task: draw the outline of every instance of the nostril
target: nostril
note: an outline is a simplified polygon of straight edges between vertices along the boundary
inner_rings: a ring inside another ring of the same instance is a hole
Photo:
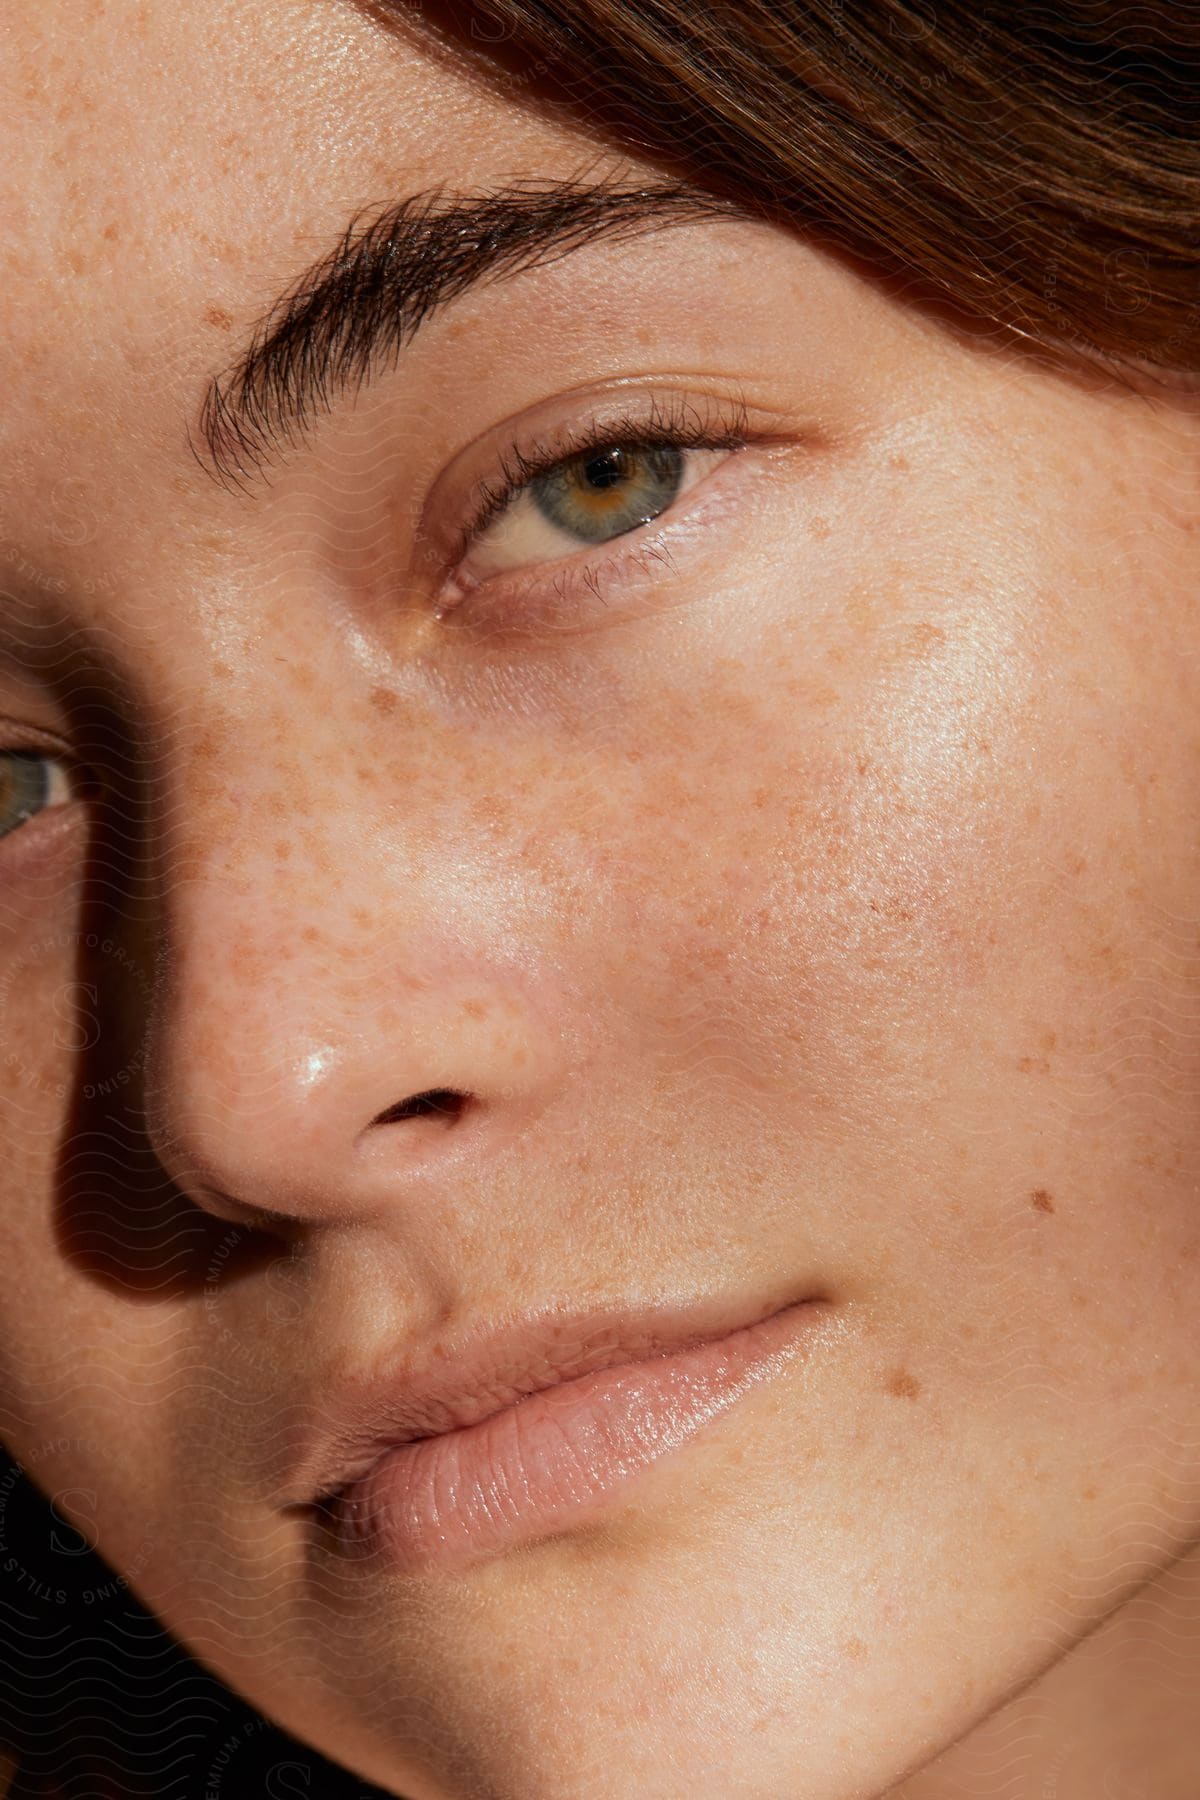
[[[409,1097],[382,1112],[372,1121],[372,1125],[382,1125],[429,1114],[441,1115],[451,1119],[458,1117],[466,1107],[469,1097],[446,1088],[436,1088]]]

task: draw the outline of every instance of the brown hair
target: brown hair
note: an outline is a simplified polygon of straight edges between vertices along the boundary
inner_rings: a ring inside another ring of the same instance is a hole
[[[1162,0],[1132,8],[1123,0],[1030,5],[1017,0],[779,0],[452,0],[422,10],[512,83],[550,93],[628,145],[677,165],[756,210],[810,230],[955,312],[1075,356],[1185,376],[1200,374],[1200,9],[1194,0]]]

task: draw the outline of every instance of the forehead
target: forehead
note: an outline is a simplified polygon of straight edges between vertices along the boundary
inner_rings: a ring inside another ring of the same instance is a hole
[[[200,480],[185,435],[208,378],[223,367],[248,328],[302,269],[330,247],[356,209],[437,184],[468,188],[523,174],[566,171],[596,154],[567,126],[552,126],[363,7],[341,0],[173,0],[171,5],[59,0],[53,8],[20,8],[6,23],[0,58],[0,247],[6,275],[0,287],[0,515],[4,539],[62,540],[61,514],[81,512],[87,494],[140,496],[143,507],[165,492],[192,492]]]

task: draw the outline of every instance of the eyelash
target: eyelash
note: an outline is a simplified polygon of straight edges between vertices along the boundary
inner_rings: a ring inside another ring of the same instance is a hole
[[[475,504],[465,524],[458,530],[448,562],[457,571],[470,549],[487,528],[533,481],[567,461],[612,446],[644,450],[659,448],[736,451],[746,447],[752,436],[744,402],[714,403],[706,410],[690,400],[673,397],[665,401],[653,400],[647,411],[605,417],[603,422],[568,426],[548,440],[535,439],[509,446],[498,458],[498,475],[480,482],[475,489]],[[629,531],[609,540],[614,546],[637,534]],[[536,566],[547,571],[560,566],[557,561]],[[581,556],[590,547],[580,544]],[[590,548],[603,551],[604,543]],[[660,517],[668,516],[669,506]]]

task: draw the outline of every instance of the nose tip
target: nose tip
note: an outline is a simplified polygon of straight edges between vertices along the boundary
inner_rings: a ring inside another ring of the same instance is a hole
[[[157,1139],[159,1158],[169,1167],[176,1183],[204,1209],[230,1222],[285,1233],[289,1223],[328,1221],[371,1214],[369,1186],[384,1190],[381,1182],[370,1183],[362,1173],[370,1168],[386,1177],[430,1173],[430,1164],[438,1161],[437,1141],[462,1122],[469,1110],[480,1114],[485,1110],[478,1098],[443,1086],[412,1094],[378,1111],[347,1146],[335,1175],[331,1170],[320,1188],[322,1148],[320,1128],[291,1133],[292,1164],[263,1160],[257,1164],[238,1149],[235,1137],[224,1138],[215,1156],[194,1132],[186,1137],[162,1125],[163,1111],[157,1108],[152,1135]],[[389,1129],[403,1127],[403,1147]],[[263,1149],[270,1154],[270,1139],[263,1137]],[[392,1199],[401,1183],[391,1183]]]
[[[174,964],[147,1034],[145,1114],[154,1154],[175,1183],[199,1205],[224,1217],[256,1218],[278,1229],[287,1221],[346,1222],[398,1207],[454,1168],[496,1154],[545,1103],[559,1078],[564,1035],[553,1023],[553,982],[470,947],[415,941],[368,976],[322,948],[309,965],[246,955],[227,941],[218,952],[210,929],[175,947]]]

